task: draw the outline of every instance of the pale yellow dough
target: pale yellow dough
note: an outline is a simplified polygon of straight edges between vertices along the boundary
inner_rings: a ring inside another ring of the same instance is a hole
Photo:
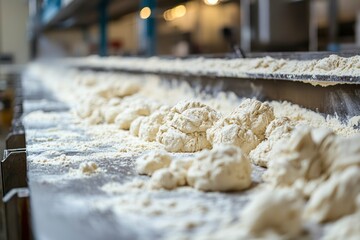
[[[136,159],[136,170],[138,174],[142,174],[151,176],[155,171],[159,169],[168,167],[170,164],[172,160],[172,158],[170,154],[163,150],[154,150],[144,154]]]
[[[247,154],[257,146],[265,137],[265,131],[270,122],[274,119],[274,115],[272,107],[268,104],[254,99],[246,99],[231,113],[227,116],[222,118],[211,128],[207,132],[209,142],[213,144],[225,143],[234,145],[240,147],[245,154]]]
[[[174,106],[164,120],[165,124],[161,126],[157,135],[156,140],[164,145],[166,150],[172,152],[193,152],[212,147],[206,136],[206,130],[213,126],[213,125],[220,117],[216,111],[210,107],[202,103],[194,101],[183,101]]]
[[[204,150],[195,157],[195,161],[190,167],[187,174],[187,181],[190,186],[203,191],[229,191],[242,190],[248,188],[251,184],[251,166],[247,157],[242,153],[241,149],[235,146],[227,145],[215,145],[212,150]]]

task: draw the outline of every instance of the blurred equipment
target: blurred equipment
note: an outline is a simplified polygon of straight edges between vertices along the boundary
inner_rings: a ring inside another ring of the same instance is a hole
[[[308,50],[309,36],[310,0],[256,0],[254,1],[248,0],[241,1],[242,18],[241,41],[242,48],[246,51],[259,51],[263,50],[270,51],[289,51]]]

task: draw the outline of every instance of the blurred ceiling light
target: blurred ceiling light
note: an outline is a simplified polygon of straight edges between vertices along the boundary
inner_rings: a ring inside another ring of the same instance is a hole
[[[186,7],[184,5],[180,5],[165,11],[163,15],[164,19],[167,21],[171,21],[175,19],[180,18],[186,15]]]
[[[150,17],[151,13],[151,9],[149,7],[145,7],[143,8],[142,8],[139,14],[141,19],[146,19]]]
[[[217,5],[219,2],[219,0],[204,0],[204,3],[208,5]]]

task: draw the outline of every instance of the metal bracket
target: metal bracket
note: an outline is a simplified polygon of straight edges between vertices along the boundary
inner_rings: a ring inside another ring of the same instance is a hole
[[[16,132],[14,131],[16,133],[11,133],[7,135],[6,140],[6,149],[21,149],[25,148],[26,144],[26,141],[25,134],[22,130],[22,126],[17,126],[18,128]],[[14,127],[16,127],[15,125]]]
[[[4,207],[5,213],[6,227],[6,231],[5,229],[7,239],[12,240],[28,240],[33,239],[31,227],[30,206],[30,196],[28,188],[15,188],[8,192],[3,198]]]
[[[0,163],[1,185],[1,191],[3,197],[12,189],[17,188],[27,187],[27,168],[26,155],[26,151],[19,149],[20,150],[9,151],[5,151],[6,158]]]

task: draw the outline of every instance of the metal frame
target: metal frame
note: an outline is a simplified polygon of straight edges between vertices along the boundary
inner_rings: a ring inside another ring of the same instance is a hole
[[[23,112],[21,88],[21,83],[19,78],[16,79],[15,92],[16,94],[14,108],[14,117],[11,130],[6,139],[6,148],[4,151],[4,158],[0,163],[0,239],[22,240],[33,239],[31,224],[30,209],[30,192],[28,188],[27,169],[26,147],[25,134],[24,128],[21,122],[21,117]]]

